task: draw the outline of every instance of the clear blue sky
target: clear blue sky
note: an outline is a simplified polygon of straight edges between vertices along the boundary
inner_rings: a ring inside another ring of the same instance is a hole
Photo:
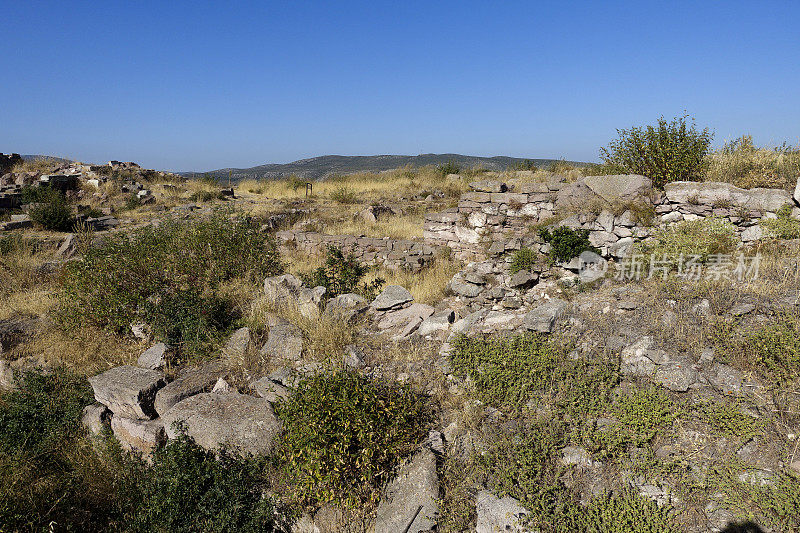
[[[456,153],[597,160],[598,148],[615,137],[615,129],[653,122],[660,114],[671,117],[686,111],[716,132],[715,144],[751,132],[759,144],[797,143],[800,138],[800,2],[705,1],[536,2],[405,1],[401,2],[227,2],[131,1],[85,2],[0,0],[3,32],[0,42],[0,151],[60,155],[87,161],[132,160],[154,169],[197,170],[288,161],[324,154]]]

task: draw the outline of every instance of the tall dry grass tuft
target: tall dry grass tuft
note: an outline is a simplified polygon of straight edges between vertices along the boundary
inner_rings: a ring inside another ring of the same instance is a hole
[[[396,270],[380,269],[371,275],[384,278],[387,285],[401,285],[410,291],[416,302],[434,305],[440,302],[447,294],[447,284],[462,267],[461,263],[445,257],[436,260],[434,264],[416,273],[398,269]]]
[[[783,146],[774,148],[756,147],[751,135],[746,135],[727,143],[722,149],[711,152],[706,159],[708,169],[705,175],[705,180],[731,183],[737,187],[746,188],[760,187],[793,189],[800,174],[800,146]]]

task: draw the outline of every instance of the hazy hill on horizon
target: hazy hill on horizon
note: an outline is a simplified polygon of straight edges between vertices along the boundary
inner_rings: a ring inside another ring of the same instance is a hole
[[[329,155],[315,157],[284,164],[267,164],[246,168],[226,168],[202,172],[182,172],[178,174],[188,177],[210,176],[221,181],[227,180],[230,171],[232,180],[237,183],[246,179],[279,179],[294,175],[306,180],[320,180],[333,175],[360,172],[379,172],[409,166],[416,168],[431,165],[440,165],[451,161],[462,167],[482,167],[488,170],[501,171],[525,161],[533,161],[539,168],[559,160],[538,158],[520,158],[505,156],[482,157],[457,154],[422,154],[417,156],[401,155],[349,156]],[[583,165],[587,163],[567,161],[572,164]]]

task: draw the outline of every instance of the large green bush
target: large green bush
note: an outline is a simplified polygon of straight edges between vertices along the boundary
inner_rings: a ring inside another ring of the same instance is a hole
[[[414,450],[428,430],[426,402],[407,387],[372,381],[356,372],[340,371],[330,374],[321,374],[303,381],[288,402],[277,404],[277,412],[284,425],[287,472],[297,500],[302,504],[315,505],[334,500],[353,506],[375,502],[384,483],[390,479],[393,469],[402,457]]]
[[[154,451],[152,466],[134,460],[128,462],[121,490],[123,504],[126,508],[125,530],[135,532],[167,531],[172,532],[269,532],[277,530],[273,501],[264,494],[263,461],[254,458],[242,459],[223,453],[218,455],[199,446],[185,435]]]
[[[131,234],[110,235],[104,245],[89,249],[82,260],[68,263],[62,282],[60,318],[68,324],[89,322],[117,332],[127,331],[131,323],[142,322],[149,325],[156,337],[183,347],[187,353],[199,353],[210,348],[234,319],[229,303],[220,297],[218,289],[222,282],[243,277],[255,283],[282,270],[274,238],[261,233],[256,222],[245,219],[232,219],[224,213],[217,213],[212,216],[195,221],[165,221],[158,225],[144,227]]]
[[[646,176],[652,179],[655,187],[662,187],[671,181],[692,180],[699,179],[704,169],[704,160],[713,136],[708,129],[698,130],[694,122],[686,115],[667,121],[663,116],[658,119],[655,126],[633,127],[628,130],[617,130],[619,137],[600,151],[600,157],[607,166]]]
[[[34,202],[28,212],[32,221],[45,229],[55,231],[70,231],[75,222],[72,210],[64,194],[54,189],[47,187],[32,188],[28,190],[26,198],[28,200]]]
[[[352,253],[345,255],[341,248],[329,246],[326,252],[326,258],[323,266],[301,276],[302,281],[307,285],[312,287],[321,286],[327,288],[325,296],[329,298],[348,293],[359,293],[369,300],[374,300],[384,283],[383,278],[377,278],[370,283],[360,283],[370,270],[369,266],[361,264]]]

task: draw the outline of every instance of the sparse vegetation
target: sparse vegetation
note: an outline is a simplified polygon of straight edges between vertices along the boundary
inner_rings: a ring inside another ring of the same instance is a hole
[[[768,236],[778,239],[796,239],[800,238],[800,221],[792,217],[792,206],[788,204],[777,211],[777,218],[772,219],[762,218],[759,222],[759,224]]]
[[[346,186],[341,186],[332,190],[329,194],[330,199],[335,202],[343,204],[353,204],[357,203],[359,199],[357,193],[352,189]]]
[[[305,284],[311,287],[322,286],[326,288],[326,298],[332,298],[342,294],[351,293],[359,293],[368,300],[374,299],[380,291],[385,282],[382,278],[375,278],[367,283],[362,283],[363,279],[370,270],[368,266],[361,264],[352,253],[345,255],[341,248],[331,246],[327,248],[324,264],[318,268],[301,276]]]
[[[352,371],[338,371],[328,374],[320,374],[301,383],[296,392],[287,402],[278,404],[277,411],[284,424],[286,471],[296,498],[301,504],[315,506],[334,500],[352,507],[375,503],[382,485],[389,477],[393,467],[418,444],[427,431],[427,403],[406,387],[373,381]]]
[[[760,148],[755,145],[752,136],[745,135],[727,143],[719,150],[712,151],[706,158],[705,180],[731,183],[742,188],[759,187],[793,189],[800,174],[800,147],[794,147],[786,144],[773,148]]]
[[[461,167],[453,161],[449,161],[445,163],[440,165],[435,166],[435,172],[440,178],[444,178],[450,174],[457,174],[461,171]]]
[[[531,270],[536,263],[536,253],[528,247],[523,247],[512,254],[512,261],[510,265],[510,272],[513,274],[525,270]]]
[[[55,231],[69,231],[72,227],[75,221],[72,210],[65,196],[59,191],[46,187],[28,188],[23,194],[24,199],[33,204],[28,212],[31,219],[37,224],[45,229]]]
[[[683,180],[697,180],[701,178],[705,169],[705,158],[713,135],[706,129],[698,130],[692,118],[691,122],[687,115],[668,121],[662,116],[658,119],[655,126],[633,127],[628,130],[617,130],[618,138],[600,151],[600,156],[605,164],[615,169],[625,169],[626,173],[634,173],[643,175],[652,179],[655,187],[662,187],[668,182]]]
[[[698,264],[707,262],[713,255],[730,253],[736,249],[738,241],[734,226],[730,223],[714,217],[688,221],[683,221],[657,231],[652,241],[640,243],[636,248],[637,252],[655,260],[664,268],[677,268],[681,260],[686,261],[692,260]]]

